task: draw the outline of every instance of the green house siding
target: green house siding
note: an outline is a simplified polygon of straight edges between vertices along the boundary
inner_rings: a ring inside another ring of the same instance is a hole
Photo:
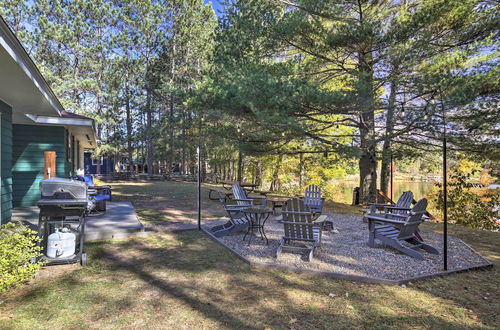
[[[13,124],[12,168],[13,192],[13,207],[34,205],[40,197],[39,182],[44,178],[44,151],[55,151],[57,156],[56,161],[56,177],[67,177],[68,175],[66,160],[66,135],[64,127],[24,125],[21,125]]]
[[[1,126],[1,149],[0,153],[1,161],[1,197],[0,201],[1,205],[0,223],[5,223],[11,220],[12,212],[12,108],[0,100]]]

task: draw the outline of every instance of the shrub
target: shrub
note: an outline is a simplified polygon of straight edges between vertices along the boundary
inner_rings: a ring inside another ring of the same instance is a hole
[[[39,270],[42,264],[41,261],[34,263],[29,262],[34,258],[39,257],[41,249],[37,244],[39,240],[36,232],[30,229],[21,222],[11,222],[0,226],[0,292],[5,292],[11,287],[31,279]]]
[[[490,230],[496,230],[500,229],[499,217],[500,191],[483,188],[474,188],[468,183],[469,175],[459,174],[452,174],[450,177],[450,185],[448,188],[448,218],[450,222],[460,224],[474,228]],[[436,208],[430,212],[436,212],[442,217],[441,211],[443,206],[442,186],[438,184],[439,190],[435,189],[430,193],[432,202]]]

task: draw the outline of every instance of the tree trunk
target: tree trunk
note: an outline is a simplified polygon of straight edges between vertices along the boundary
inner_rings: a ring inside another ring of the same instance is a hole
[[[375,101],[373,79],[373,62],[372,47],[370,42],[366,42],[359,46],[358,60],[359,74],[358,86],[361,95],[364,95],[359,106],[361,111],[359,127],[360,135],[360,147],[362,154],[359,163],[360,179],[359,202],[362,203],[376,202],[377,192],[377,170],[375,128]],[[363,24],[361,15],[360,20],[362,25]]]
[[[148,176],[153,176],[154,172],[153,171],[153,161],[154,157],[153,154],[152,131],[152,124],[151,101],[151,92],[149,86],[146,91],[146,114],[147,118],[146,137],[146,143],[147,165],[147,170]]]
[[[174,102],[173,95],[172,93],[170,97],[169,110],[169,129],[168,127],[169,140],[168,145],[169,143],[169,151],[168,155],[169,160],[168,160],[170,165],[169,168],[169,173],[171,172],[173,161],[174,163],[174,131],[173,127],[174,111]],[[180,170],[182,174],[184,171],[184,157],[183,159],[181,168]],[[185,156],[184,152],[184,148],[183,151],[183,157]]]
[[[218,180],[217,179],[219,175],[219,168],[218,163],[216,158],[213,160],[215,160],[213,164],[214,164],[213,171],[211,171],[213,181],[214,181],[216,184]]]
[[[186,131],[184,127],[184,123],[186,120],[186,118],[185,111],[182,112],[183,121],[182,125],[183,125],[181,134],[182,138],[182,151],[181,149],[182,157],[181,163],[182,173],[185,173],[186,171]]]
[[[299,169],[298,173],[299,177],[299,187],[301,187],[302,189],[303,183],[303,174],[304,170],[303,161],[303,153],[300,153],[299,156]]]
[[[387,195],[389,188],[391,162],[392,154],[391,145],[393,129],[393,122],[395,103],[398,84],[394,79],[391,83],[388,108],[386,122],[386,128],[383,145],[382,154],[381,172],[380,185],[380,190]]]
[[[240,182],[242,181],[243,169],[243,156],[241,150],[239,150],[238,153],[238,164],[237,177],[237,181]]]
[[[280,188],[279,172],[280,170],[283,158],[283,154],[279,154],[276,165],[274,167],[272,175],[272,179],[270,187],[270,191],[278,191]]]
[[[129,171],[132,176],[134,173],[133,155],[132,144],[132,120],[130,102],[129,78],[128,67],[127,68],[126,78],[125,85],[125,95],[126,117],[126,123],[127,145],[128,161],[129,167]]]
[[[259,188],[262,184],[262,163],[259,161],[257,161],[256,168],[256,178],[255,183]]]
[[[234,159],[232,158],[230,159],[229,170],[229,180],[233,180],[235,179],[234,174],[234,167],[235,167],[234,163]]]

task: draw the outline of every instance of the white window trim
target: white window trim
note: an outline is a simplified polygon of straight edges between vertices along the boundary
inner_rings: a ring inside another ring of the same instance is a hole
[[[95,166],[97,165],[97,163],[96,159],[92,158],[91,157],[92,165]],[[100,160],[100,165],[103,166],[103,157],[101,157]]]

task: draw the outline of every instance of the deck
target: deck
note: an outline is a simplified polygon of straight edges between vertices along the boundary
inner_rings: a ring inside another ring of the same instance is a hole
[[[107,210],[104,214],[87,217],[85,233],[85,240],[89,241],[101,239],[120,238],[125,238],[139,235],[144,232],[144,227],[139,220],[134,208],[130,202],[107,202]],[[13,220],[22,220],[28,222],[33,229],[36,229],[38,225],[38,215],[39,217],[38,207],[33,206],[27,207],[18,207],[13,209]]]

